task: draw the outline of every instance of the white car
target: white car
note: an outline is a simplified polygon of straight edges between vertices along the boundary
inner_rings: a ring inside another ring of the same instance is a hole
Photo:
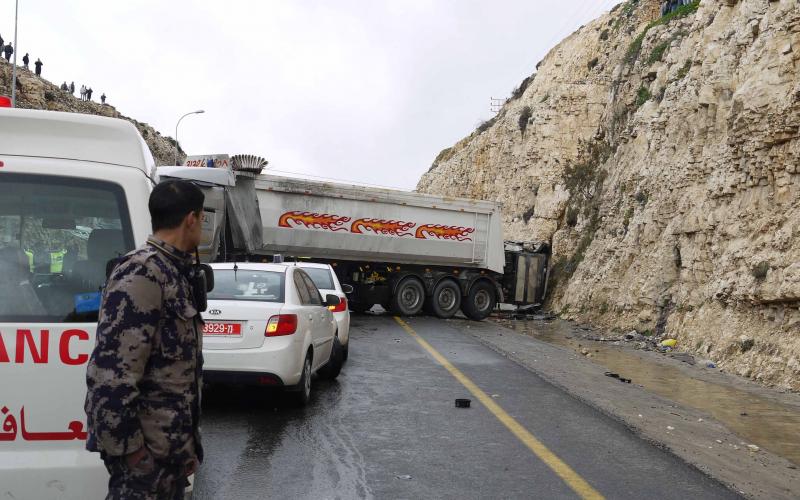
[[[352,287],[349,285],[341,285],[332,267],[328,264],[323,264],[307,262],[298,262],[297,265],[305,270],[315,284],[319,289],[322,295],[332,294],[340,297],[340,304],[330,307],[338,326],[338,336],[343,348],[343,360],[348,359],[349,343],[350,314],[347,302],[346,293],[352,293]]]
[[[203,329],[204,378],[207,382],[216,382],[281,387],[292,392],[301,406],[309,401],[312,375],[317,373],[324,378],[335,378],[341,370],[342,348],[336,335],[337,324],[329,307],[339,305],[339,296],[331,295],[323,298],[307,273],[299,267],[289,264],[226,263],[211,265],[214,271],[214,289],[208,295],[208,307],[202,315],[205,322]]]

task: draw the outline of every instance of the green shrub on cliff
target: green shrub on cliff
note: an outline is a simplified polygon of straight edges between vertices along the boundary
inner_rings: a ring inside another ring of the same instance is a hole
[[[695,0],[692,3],[682,6],[675,10],[648,24],[642,32],[634,40],[629,47],[624,60],[629,64],[633,64],[638,58],[640,54],[643,42],[649,30],[660,25],[665,25],[674,20],[683,18],[695,13],[698,9],[700,4],[700,0]]]

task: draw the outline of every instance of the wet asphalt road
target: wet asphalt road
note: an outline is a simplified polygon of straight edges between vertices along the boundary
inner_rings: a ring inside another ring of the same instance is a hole
[[[314,382],[312,403],[305,409],[293,409],[282,396],[252,389],[213,387],[205,393],[203,430],[206,459],[196,476],[194,499],[415,498],[578,498],[575,492],[550,469],[389,316],[353,316],[349,362],[336,382]],[[738,498],[733,493],[667,453],[639,439],[626,428],[547,383],[529,371],[484,346],[444,321],[428,317],[407,320],[411,327],[605,498],[660,499]],[[474,399],[471,409],[455,409],[453,399],[463,397]]]

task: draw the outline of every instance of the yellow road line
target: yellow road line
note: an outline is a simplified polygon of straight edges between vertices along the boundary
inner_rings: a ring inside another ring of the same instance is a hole
[[[605,498],[587,482],[512,417],[490,397],[427,342],[416,333],[411,326],[398,317],[394,317],[398,324],[411,336],[438,362],[476,398],[504,425],[541,460],[583,499],[602,499]]]

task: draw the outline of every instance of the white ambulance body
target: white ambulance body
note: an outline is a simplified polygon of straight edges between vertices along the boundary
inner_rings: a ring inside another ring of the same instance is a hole
[[[86,364],[94,344],[99,296],[108,260],[143,243],[151,230],[147,202],[153,185],[154,161],[136,128],[127,121],[88,115],[0,108],[0,498],[44,500],[104,498],[108,477],[97,453],[86,452],[86,420],[84,410]]]

